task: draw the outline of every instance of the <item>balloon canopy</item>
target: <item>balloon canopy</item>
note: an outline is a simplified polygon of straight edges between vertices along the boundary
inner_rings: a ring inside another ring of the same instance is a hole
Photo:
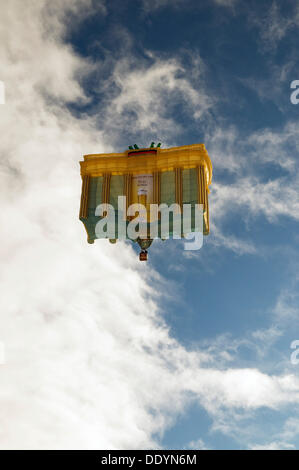
[[[80,161],[82,182],[80,218],[86,229],[88,242],[92,243],[99,238],[108,238],[112,244],[119,239],[126,239],[138,243],[141,249],[140,260],[147,260],[147,250],[155,238],[181,238],[193,232],[201,232],[206,236],[209,232],[209,211],[208,200],[209,186],[212,180],[212,164],[204,144],[198,144],[162,149],[160,143],[155,147],[153,141],[149,148],[140,148],[135,144],[123,153],[96,154],[84,155],[84,161]],[[197,217],[197,208],[201,209],[201,217]]]

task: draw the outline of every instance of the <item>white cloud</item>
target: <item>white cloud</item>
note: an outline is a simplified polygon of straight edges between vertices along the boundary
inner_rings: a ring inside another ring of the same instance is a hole
[[[299,221],[299,202],[298,191],[296,190],[297,184],[293,183],[288,186],[288,178],[282,178],[269,181],[265,183],[260,182],[252,177],[245,178],[240,178],[238,182],[230,186],[218,183],[214,183],[213,188],[213,196],[217,210],[217,216],[225,217],[227,214],[227,209],[229,206],[231,213],[237,208],[243,207],[248,210],[248,215],[252,216],[263,215],[271,222],[275,221],[280,216],[288,216]]]
[[[222,228],[228,216],[239,214],[241,223],[245,223],[247,228],[256,223],[257,217],[262,217],[272,224],[279,224],[282,216],[299,221],[298,170],[297,152],[299,148],[298,129],[298,122],[290,121],[280,130],[264,129],[245,136],[240,134],[235,127],[212,129],[206,134],[205,141],[214,166],[219,171],[223,173],[230,179],[214,178],[211,187],[211,192],[209,197],[211,210],[211,241],[216,246],[223,246],[239,254],[245,254],[261,252],[259,247],[254,246],[252,241],[237,238],[226,229]],[[266,174],[270,175],[274,167],[276,177],[265,178]]]
[[[284,423],[282,427],[275,437],[275,439],[269,443],[261,444],[254,444],[250,446],[251,449],[256,450],[294,450],[298,447],[296,444],[298,440],[299,430],[299,421],[297,417],[289,417]]]
[[[212,243],[214,247],[218,247],[225,248],[237,254],[237,255],[256,254],[258,250],[250,240],[244,240],[239,238],[235,236],[231,233],[223,233],[223,232],[219,223],[220,219],[225,217],[225,211],[227,211],[227,207],[223,207],[221,211],[217,220],[217,212],[215,212],[214,221],[215,219],[216,223],[212,222],[211,229],[210,243]],[[217,207],[217,201],[214,207]],[[213,198],[212,201],[213,204]]]
[[[274,312],[274,316],[276,320],[282,323],[291,323],[298,319],[299,308],[298,307],[298,279],[293,278],[288,287],[282,290],[279,296],[275,305]]]
[[[199,57],[192,58],[193,64],[193,72],[196,76],[196,86],[192,84],[190,77],[178,59],[162,59],[147,51],[147,60],[143,62],[129,55],[118,59],[112,74],[101,86],[105,90],[107,106],[103,118],[108,129],[113,133],[119,132],[136,135],[142,140],[155,139],[160,139],[165,147],[171,139],[176,139],[178,134],[183,131],[183,127],[172,111],[176,105],[180,106],[196,120],[202,119],[208,113],[213,101],[206,91],[204,81],[202,76],[204,67]]]
[[[299,24],[299,9],[297,4],[295,2],[293,5],[292,11],[285,14],[281,7],[280,3],[274,0],[270,8],[265,10],[265,14],[262,16],[255,16],[253,12],[250,16],[253,25],[258,27],[260,33],[261,43],[264,50],[268,51],[275,51],[278,44],[293,28],[297,28]]]
[[[218,5],[226,7],[232,7],[239,1],[237,0],[214,0],[214,2]]]
[[[176,8],[181,7],[184,5],[184,0],[150,0],[142,0],[144,10],[147,12],[153,11],[161,8],[168,7]]]
[[[250,449],[253,450],[295,450],[295,446],[292,444],[291,444],[284,442],[279,441],[275,441],[268,444],[264,444],[258,445],[258,444],[250,446]]]
[[[239,78],[240,82],[249,88],[252,92],[256,93],[258,97],[264,105],[270,103],[274,105],[283,113],[288,114],[291,104],[290,99],[286,99],[285,93],[289,88],[289,95],[291,96],[292,89],[290,88],[290,84],[294,76],[296,77],[296,60],[295,53],[291,48],[288,55],[292,56],[283,64],[278,64],[272,61],[272,56],[268,55],[265,59],[267,67],[267,75],[271,75],[271,83],[268,77],[266,78],[259,76],[253,76],[245,78]]]
[[[186,371],[186,383],[188,383],[191,390],[200,395],[201,401],[204,405],[211,413],[216,413],[220,407],[248,409],[254,409],[265,406],[274,409],[284,404],[295,403],[299,400],[299,380],[296,376],[292,374],[284,376],[270,376],[261,372],[256,369],[247,369],[229,369],[225,370],[201,369],[191,377],[191,371]]]
[[[206,445],[202,439],[197,439],[199,440],[192,441],[188,444],[187,448],[189,449],[196,450],[209,450],[209,449]]]
[[[285,421],[282,432],[281,433],[281,438],[285,440],[292,440],[296,439],[297,440],[299,433],[299,420],[296,416],[292,416]]]
[[[191,7],[193,8],[198,6],[198,2],[192,2],[192,0],[142,0],[143,6],[145,12],[151,12],[161,8],[166,8],[164,7],[173,8],[186,8]],[[227,7],[232,8],[239,0],[211,0],[217,6]]]

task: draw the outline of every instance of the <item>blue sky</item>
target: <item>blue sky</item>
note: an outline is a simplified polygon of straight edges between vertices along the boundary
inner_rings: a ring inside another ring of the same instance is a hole
[[[50,8],[43,0],[38,6],[32,1],[23,19],[16,0],[2,18],[11,29],[4,30],[3,67],[0,78],[6,86],[6,104],[0,107],[4,138],[1,148],[4,188],[3,215],[18,211],[21,219],[2,235],[7,247],[2,254],[6,274],[1,332],[6,351],[6,363],[0,369],[4,382],[3,403],[17,403],[17,409],[2,417],[7,426],[0,445],[4,448],[175,448],[242,449],[265,448],[295,449],[299,447],[299,365],[290,363],[291,342],[298,338],[298,240],[299,201],[298,196],[299,107],[290,102],[290,83],[299,78],[297,48],[299,9],[297,1],[181,0],[66,1],[64,6],[55,0]],[[148,146],[153,140],[167,147],[204,142],[214,165],[210,197],[211,232],[200,251],[185,252],[181,241],[155,242],[150,250],[150,263],[138,265],[136,248],[122,242],[112,247],[103,240],[87,247],[83,228],[76,219],[80,190],[78,161],[83,154],[125,150],[130,145]],[[25,393],[17,392],[21,369]],[[9,250],[16,254],[12,257],[5,256]],[[9,431],[14,422],[17,433]]]

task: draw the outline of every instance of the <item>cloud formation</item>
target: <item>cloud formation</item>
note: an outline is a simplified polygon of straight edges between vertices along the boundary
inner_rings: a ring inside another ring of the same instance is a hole
[[[274,53],[279,42],[287,35],[287,33],[298,27],[299,23],[299,9],[296,2],[291,3],[291,11],[286,14],[282,9],[282,4],[274,0],[269,9],[265,9],[263,16],[257,16],[252,12],[250,16],[251,21],[254,26],[258,27],[260,34],[261,46],[264,51]]]

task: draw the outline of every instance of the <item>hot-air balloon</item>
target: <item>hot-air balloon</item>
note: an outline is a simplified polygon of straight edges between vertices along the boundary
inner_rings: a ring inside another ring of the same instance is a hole
[[[84,155],[84,161],[80,161],[82,184],[80,211],[79,217],[86,229],[88,243],[93,244],[97,238],[107,238],[112,244],[121,239],[130,240],[140,246],[139,260],[147,261],[148,250],[154,239],[185,238],[193,232],[200,232],[204,235],[209,235],[209,210],[208,199],[209,189],[212,179],[212,164],[204,144],[195,144],[164,149],[152,142],[149,148],[139,148],[136,143],[123,153],[92,154]],[[196,216],[198,207],[201,208],[200,217]],[[166,219],[162,213],[162,209],[166,211]]]

